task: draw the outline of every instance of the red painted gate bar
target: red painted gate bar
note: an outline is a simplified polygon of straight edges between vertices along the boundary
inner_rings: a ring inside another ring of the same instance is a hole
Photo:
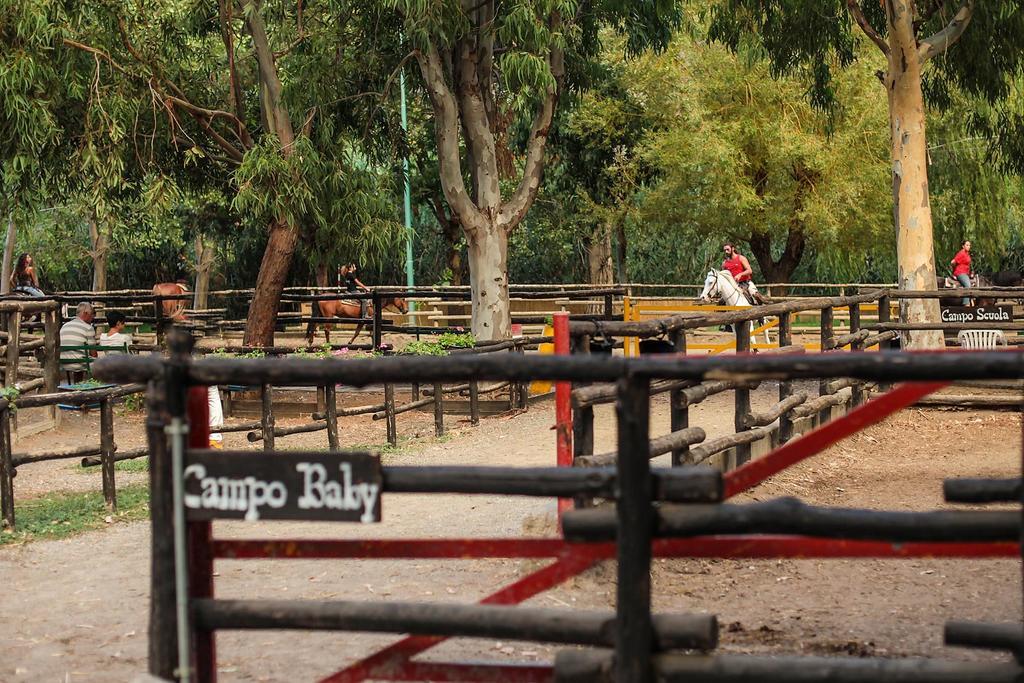
[[[565,381],[555,382],[556,452],[556,462],[558,467],[573,467],[572,431],[571,383]],[[563,311],[553,314],[554,346],[555,355],[570,356],[569,314]],[[572,499],[562,498],[557,501],[557,511],[559,526],[564,512],[572,507]]]

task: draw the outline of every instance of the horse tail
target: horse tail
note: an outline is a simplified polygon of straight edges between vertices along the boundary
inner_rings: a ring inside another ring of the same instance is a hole
[[[311,317],[307,325],[306,332],[306,337],[312,342],[315,331],[316,324],[314,318],[321,317],[319,301],[315,300],[311,304]]]

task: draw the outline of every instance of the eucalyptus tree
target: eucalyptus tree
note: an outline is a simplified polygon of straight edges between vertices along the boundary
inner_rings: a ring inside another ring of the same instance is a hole
[[[876,72],[888,99],[893,207],[900,287],[915,290],[936,289],[933,227],[928,185],[925,101],[946,104],[952,91],[966,91],[1000,108],[1012,92],[1013,75],[1020,75],[1024,58],[1024,3],[1019,0],[871,0],[723,0],[714,7],[713,34],[734,48],[753,42],[767,52],[777,73],[807,72],[813,80],[812,101],[825,108],[835,104],[834,66],[845,67],[855,61],[855,30],[860,32],[880,51],[886,65]],[[901,320],[912,323],[938,319],[938,300],[901,300]],[[999,128],[1009,135],[1024,125],[1024,112],[1004,108],[997,118]],[[934,332],[911,332],[905,338],[911,347],[942,346],[942,334]],[[1019,154],[1024,146],[1017,142],[1013,152]]]
[[[620,0],[598,3],[562,0],[388,0],[404,20],[405,33],[412,46],[433,111],[439,171],[444,197],[467,237],[472,297],[472,331],[478,339],[505,338],[511,331],[508,292],[508,249],[510,232],[518,226],[537,197],[545,164],[545,150],[559,97],[572,88],[584,87],[586,69],[600,54],[599,28],[609,26],[627,36],[627,50],[635,53],[648,47],[663,48],[680,18],[680,8],[675,0],[650,0],[640,3]]]
[[[388,19],[374,3],[326,0],[284,5],[248,0],[155,0],[144,4],[117,0],[98,0],[66,6],[50,2],[50,20],[60,26],[60,43],[71,72],[90,76],[78,90],[88,115],[80,133],[83,139],[106,139],[138,180],[140,194],[156,197],[169,184],[193,193],[230,183],[234,193],[232,206],[246,222],[267,225],[266,243],[247,320],[244,343],[259,346],[272,343],[278,305],[295,253],[305,238],[319,231],[345,231],[351,226],[387,223],[379,205],[358,194],[367,184],[353,178],[371,172],[363,139],[380,141],[380,154],[386,156],[393,136],[379,129],[381,118],[367,122],[396,58],[388,52]],[[113,155],[97,154],[101,163]]]

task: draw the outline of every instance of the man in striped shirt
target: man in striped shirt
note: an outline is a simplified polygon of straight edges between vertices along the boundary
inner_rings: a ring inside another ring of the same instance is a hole
[[[77,305],[76,316],[64,324],[60,330],[60,341],[61,347],[78,347],[96,344],[95,330],[92,324],[94,317],[94,310],[91,304],[83,302]],[[68,382],[73,383],[83,381],[88,367],[83,363],[62,363],[62,368],[67,374]],[[96,351],[73,350],[75,351],[62,351],[61,359],[75,359],[82,358],[87,354],[96,357]]]

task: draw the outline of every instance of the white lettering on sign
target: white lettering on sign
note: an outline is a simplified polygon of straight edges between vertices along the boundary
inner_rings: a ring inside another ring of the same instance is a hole
[[[244,519],[250,521],[259,520],[259,508],[266,506],[281,509],[287,500],[287,488],[280,482],[269,482],[250,476],[239,479],[233,479],[225,477],[208,477],[206,468],[199,463],[185,467],[184,476],[186,483],[191,477],[199,481],[200,495],[185,493],[184,502],[186,507],[196,509],[210,509],[240,511],[245,511]]]
[[[244,519],[251,522],[260,519],[260,509],[264,507],[279,509],[285,507],[289,497],[288,487],[282,481],[267,481],[251,476],[236,478],[207,476],[207,468],[201,464],[191,464],[184,469],[186,492],[183,499],[185,507],[198,510],[214,510],[244,512]],[[352,464],[339,463],[342,476],[341,481],[329,479],[326,466],[318,463],[297,462],[294,469],[302,476],[303,487],[296,503],[300,510],[328,509],[350,511],[362,511],[359,521],[366,523],[375,522],[374,512],[380,492],[379,483],[353,483]],[[187,492],[189,480],[196,480],[199,488],[199,494]]]
[[[941,318],[942,322],[960,323],[968,322],[1009,322],[1013,320],[1009,310],[1005,307],[999,307],[993,310],[986,310],[983,306],[976,309],[958,309],[942,308],[941,313]]]
[[[342,473],[342,481],[328,480],[326,467],[318,463],[298,463],[296,469],[303,474],[303,493],[296,502],[300,509],[318,509],[363,510],[360,522],[367,523],[374,521],[373,512],[379,492],[379,485],[367,483],[352,484],[352,469],[350,463],[341,463],[339,467]]]

